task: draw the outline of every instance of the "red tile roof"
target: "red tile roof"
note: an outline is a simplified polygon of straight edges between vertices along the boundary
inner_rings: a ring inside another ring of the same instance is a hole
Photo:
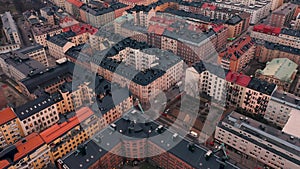
[[[56,124],[54,125],[42,132],[40,134],[42,138],[46,143],[50,143],[62,135],[76,126],[81,122],[83,121],[92,115],[94,115],[93,114],[92,110],[86,107],[83,107],[76,112],[76,116],[73,117],[68,120],[68,122],[65,122],[61,124]]]
[[[211,10],[215,10],[217,7],[214,5],[208,3],[204,3],[202,6],[202,8],[206,9],[209,8]]]
[[[239,57],[243,55],[249,48],[249,46],[255,45],[250,36],[247,36],[243,39],[241,39],[234,44],[230,46],[225,50],[220,53],[218,56],[224,58],[222,57],[229,58],[231,60],[235,60],[239,59]],[[248,46],[247,48],[243,48],[246,46]]]
[[[155,25],[149,25],[148,30],[149,33],[154,33],[158,35],[162,35],[165,29],[163,26]]]
[[[13,161],[15,162],[23,158],[27,155],[34,151],[38,148],[42,146],[44,143],[44,142],[38,133],[33,133],[27,136],[23,139],[15,143],[15,145],[18,151],[19,152],[15,154],[14,159]],[[0,168],[4,168],[9,166],[10,165],[8,161],[6,160],[1,160],[0,163]]]
[[[7,108],[1,111],[0,112],[0,125],[2,125],[16,118],[16,116],[12,109],[11,108]]]
[[[248,76],[241,73],[240,73],[229,71],[226,76],[226,79],[227,81],[235,83],[241,86],[245,86],[244,87],[248,86],[249,83],[251,79],[252,78]]]
[[[277,36],[280,34],[281,30],[281,28],[279,27],[273,27],[268,25],[260,24],[259,25],[255,25],[253,28],[253,31],[260,32],[267,34],[273,34]]]
[[[82,6],[83,4],[81,1],[77,0],[67,0],[68,2],[78,7],[78,8]]]
[[[83,24],[81,25],[76,25],[69,27],[63,29],[63,32],[66,32],[71,30],[72,31],[76,33],[76,35],[79,35],[87,32],[93,35],[93,34],[97,33],[98,29],[88,24]]]

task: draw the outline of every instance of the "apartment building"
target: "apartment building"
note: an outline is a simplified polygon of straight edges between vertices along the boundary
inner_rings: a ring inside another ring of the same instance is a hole
[[[290,118],[292,118],[292,111],[296,112],[294,113],[299,113],[299,98],[294,95],[293,94],[277,90],[278,91],[274,92],[268,104],[267,110],[264,116],[265,119],[272,123],[281,128],[284,128]]]
[[[145,124],[142,121],[146,119],[147,117],[136,110],[131,110],[111,125],[98,133],[90,140],[86,142],[75,151],[58,161],[58,166],[60,169],[65,168],[75,168],[79,167],[87,169],[100,167],[104,169],[113,168],[119,168],[123,167],[123,161],[132,162],[135,160],[146,160],[154,165],[154,166],[168,169],[175,168],[184,168],[188,169],[205,167],[206,168],[218,168],[224,165],[229,169],[237,167],[232,164],[227,162],[221,162],[216,156],[212,156],[209,160],[205,160],[204,154],[206,153],[206,150],[199,146],[191,143],[191,142],[181,137],[180,134],[172,132],[152,121]],[[156,139],[154,138],[160,134],[164,136],[160,139]],[[133,132],[137,127],[140,128],[139,132]],[[140,119],[136,123],[132,122],[136,119]],[[108,133],[111,137],[105,137]]]
[[[37,74],[46,70],[46,67],[41,63],[35,60],[34,60],[27,56],[20,53],[8,53],[0,55],[0,65],[5,75],[17,82],[30,76]]]
[[[27,96],[28,98],[33,99],[34,99],[43,95],[44,95],[44,92],[51,94],[58,92],[61,85],[66,82],[70,82],[72,79],[73,73],[74,63],[70,62],[65,62],[63,63],[57,64],[57,65],[47,70],[33,76],[28,77],[22,80],[18,83],[23,94]]]
[[[45,8],[41,8],[40,11],[41,17],[45,18],[47,23],[51,25],[56,25],[55,21],[55,17],[53,8],[51,7],[43,7]]]
[[[263,70],[259,69],[256,72],[256,77],[267,81],[271,83],[273,83],[277,85],[279,90],[280,89],[285,91],[289,91],[290,87],[296,76],[298,65],[292,61],[286,58],[276,58],[269,62],[267,62],[266,66]]]
[[[299,168],[300,164],[299,149],[299,139],[292,136],[281,131],[242,115],[235,112],[230,113],[225,119],[218,123],[214,137],[216,141],[221,142],[231,147],[253,159],[265,164],[270,167],[275,168]]]
[[[39,134],[35,133],[32,133],[21,140],[1,151],[2,157],[1,161],[0,162],[0,168],[5,169],[31,168],[41,169],[49,167],[54,165],[54,161],[51,157],[50,150],[45,144],[45,143]]]
[[[81,20],[93,26],[94,27],[98,28],[114,20],[115,18],[115,16],[114,9],[110,7],[101,9],[101,10],[97,8],[93,8],[85,4],[80,7],[80,12]]]
[[[239,107],[251,113],[264,115],[267,107],[268,102],[271,96],[276,89],[276,85],[261,80],[256,78],[252,78],[243,74],[230,71],[229,72],[215,65],[208,63],[202,64],[204,63],[200,62],[195,64],[191,67],[186,70],[186,76],[190,76],[199,81],[195,82],[197,86],[186,86],[185,90],[189,95],[194,96],[195,88],[198,88],[198,91],[207,94],[213,98],[220,101],[226,101],[226,106],[230,106]],[[191,88],[192,90],[188,89]]]
[[[20,35],[15,22],[12,17],[11,13],[10,12],[6,12],[3,14],[1,14],[1,20],[3,25],[3,29],[7,42],[11,44],[21,44]]]
[[[60,111],[58,109],[57,103],[59,103],[62,99],[63,98],[59,95],[53,95],[47,96],[45,95],[18,107],[17,106],[14,110],[18,119],[23,132],[22,132],[21,136],[26,136],[30,134],[35,132],[39,132],[44,130],[56,123],[59,119],[59,115]]]
[[[269,15],[271,9],[272,1],[258,0],[237,1],[236,0],[224,1],[226,0],[220,0],[212,2],[212,4],[217,6],[217,7],[235,10],[243,11],[251,14],[250,17],[250,24],[255,24],[259,22],[260,20]]]
[[[64,9],[65,7],[65,1],[67,0],[51,0],[55,5],[59,7]]]
[[[38,44],[35,44],[35,45],[24,48],[21,49],[16,52],[19,52],[30,57],[31,58],[41,63],[45,66],[47,67],[49,66],[48,59],[46,53],[46,52],[43,46]]]
[[[15,114],[12,109],[8,107],[0,111],[0,120],[1,118],[0,125],[0,148],[4,148],[8,146],[9,144],[13,144],[19,140],[21,139],[21,133],[17,119],[16,115]]]
[[[122,0],[118,1],[120,2],[127,5],[131,6],[142,5],[148,5],[156,2],[159,0]]]
[[[299,53],[300,49],[288,46],[278,44],[276,43],[266,42],[264,43],[266,44],[257,46],[257,50],[255,54],[257,59],[261,62],[266,62],[270,61],[275,58],[285,58],[289,59],[299,65],[300,64],[300,60]]]
[[[235,38],[241,34],[243,30],[243,23],[244,25],[242,18],[240,16],[236,15],[237,16],[234,16],[229,19],[225,22],[228,27],[228,38]]]
[[[64,28],[62,33],[60,34],[63,36],[71,42],[75,44],[75,46],[77,46],[81,44],[85,44],[85,43],[89,42],[89,38],[94,35],[98,32],[98,29],[95,28],[90,25],[86,24],[82,24],[80,25],[76,25]]]
[[[65,3],[65,8],[66,12],[67,12],[73,16],[77,19],[81,18],[80,17],[80,8],[83,4],[84,3],[79,0],[66,0]]]
[[[290,23],[294,16],[297,7],[298,6],[292,3],[287,3],[285,4],[284,4],[280,7],[274,11],[273,11],[271,15],[271,19],[269,20],[268,24],[275,27],[282,27],[286,26],[286,27],[290,25]]]
[[[69,16],[66,16],[62,18],[59,20],[59,26],[64,30],[66,28],[73,26],[79,26],[79,22],[73,18]]]
[[[284,0],[272,0],[272,4],[271,9],[273,11],[280,7],[284,4]]]
[[[279,27],[274,27],[267,25],[262,24],[258,24],[253,27],[253,31],[251,31],[251,37],[256,39],[256,40],[259,44],[263,44],[264,41],[275,43],[279,43],[279,36],[281,32],[281,28]]]
[[[52,56],[56,59],[61,59],[65,57],[65,52],[72,47],[76,45],[75,44],[69,41],[67,38],[69,35],[68,36],[65,32],[64,34],[61,34],[55,35],[51,37],[47,37],[47,43],[46,41],[48,47],[49,53]],[[74,32],[73,35],[75,35]],[[72,36],[71,34],[70,36]]]
[[[40,133],[40,135],[45,142],[47,146],[50,150],[52,158],[55,160],[64,156],[76,148],[80,144],[86,141],[90,136],[92,134],[99,130],[97,122],[97,118],[92,111],[88,107],[83,107],[74,113],[70,113],[64,116],[60,117],[58,122],[47,129]],[[84,126],[86,123],[88,126]]]
[[[114,46],[114,51],[107,51],[111,48],[100,52],[98,51],[95,53],[87,53],[87,55],[92,57],[91,60],[83,61],[80,63],[93,71],[97,70],[97,73],[106,79],[117,83],[123,87],[128,87],[131,93],[139,98],[141,102],[146,103],[150,100],[149,99],[154,97],[162,90],[166,90],[180,81],[183,74],[183,61],[177,56],[170,52],[155,48],[148,49],[150,46],[145,43],[136,41],[128,38],[112,45],[118,46],[116,49]],[[68,58],[74,58],[70,60],[76,59],[78,55],[78,52],[69,50],[66,54]],[[89,67],[86,63],[92,63]],[[153,60],[147,59],[149,58],[156,58]],[[104,54],[108,52],[108,55]],[[143,62],[137,62],[138,60]]]
[[[242,38],[224,50],[219,53],[218,62],[222,67],[222,68],[236,72],[240,72],[243,68],[245,68],[250,61],[254,58],[255,52],[255,45],[254,41],[251,37],[247,36]]]
[[[31,29],[35,42],[45,47],[47,46],[47,36],[51,36],[50,37],[61,33],[62,32],[61,28],[57,25],[43,24],[45,25],[36,25],[32,27],[31,28]]]

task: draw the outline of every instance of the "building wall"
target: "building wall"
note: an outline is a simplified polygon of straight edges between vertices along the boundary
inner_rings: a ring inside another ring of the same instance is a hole
[[[21,132],[18,124],[16,123],[18,122],[16,118],[12,120],[11,120],[0,126],[0,148],[4,148],[6,146],[10,144],[13,144],[18,141],[21,137]]]
[[[37,61],[41,63],[47,67],[49,66],[49,65],[45,49],[43,48],[41,48],[41,49],[33,51],[29,53],[26,53],[26,55]]]
[[[298,165],[276,154],[275,154],[268,150],[268,146],[273,148],[280,152],[281,152],[290,156],[291,153],[278,147],[275,145],[269,144],[269,142],[264,141],[249,133],[240,130],[224,123],[223,126],[227,125],[227,129],[229,126],[229,129],[233,130],[236,132],[231,132],[222,128],[218,126],[216,128],[215,134],[214,138],[219,142],[225,143],[227,145],[237,150],[242,153],[247,155],[252,158],[257,159],[258,161],[263,163],[271,167],[276,168],[296,168],[299,166]],[[255,144],[255,142],[249,141],[248,140],[241,137],[241,134],[242,136],[251,138],[265,145],[263,147]],[[293,157],[295,158],[300,157],[294,153]]]

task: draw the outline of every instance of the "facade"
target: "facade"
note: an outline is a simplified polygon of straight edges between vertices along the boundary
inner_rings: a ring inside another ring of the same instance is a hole
[[[14,21],[10,12],[6,12],[3,14],[1,14],[1,18],[3,26],[3,30],[6,38],[9,43],[12,44],[21,44],[20,36],[15,21]]]
[[[243,38],[242,38],[238,41],[219,53],[218,62],[224,69],[230,70],[234,72],[239,72],[244,68],[245,68],[250,61],[254,58],[255,48],[254,40],[251,37],[247,36]]]
[[[47,23],[51,25],[55,25],[56,24],[55,21],[54,10],[50,7],[45,7],[40,9],[41,17],[44,17],[46,19]]]
[[[40,133],[40,135],[45,142],[47,147],[49,148],[53,159],[56,160],[64,156],[76,148],[80,144],[84,142],[93,134],[99,130],[97,122],[97,118],[91,110],[87,107],[83,107],[77,111],[74,115],[69,118],[66,116],[67,118],[61,117],[57,124],[52,125],[52,126]],[[84,126],[86,123],[87,127]]]
[[[286,58],[276,58],[275,60],[274,58],[271,62],[267,62],[267,63],[266,67],[262,70],[258,69],[256,72],[256,76],[261,79],[268,81],[268,82],[276,84],[280,90],[281,89],[287,91],[289,91],[290,87],[296,76],[298,64],[297,64],[290,60]]]
[[[61,33],[62,32],[61,28],[57,25],[54,25],[46,24],[44,25],[37,25],[32,27],[31,30],[36,43],[37,43],[45,47],[47,46],[47,40],[46,42],[47,36],[51,36],[50,37]]]
[[[12,109],[8,107],[9,108],[6,108],[1,111],[0,112],[0,120],[1,118],[0,127],[0,148],[4,148],[10,144],[14,144],[16,142],[21,139],[21,133],[16,116]]]
[[[3,158],[0,162],[0,168],[5,169],[31,168],[42,169],[54,164],[54,162],[52,158],[51,157],[50,150],[45,144],[41,136],[36,133],[32,133],[21,140],[10,146],[5,149],[4,149],[2,158]]]
[[[30,76],[37,74],[46,70],[46,67],[39,62],[28,57],[20,53],[5,53],[7,54],[2,54],[0,57],[0,65],[5,75],[17,82]]]
[[[20,44],[9,44],[7,45],[1,45],[0,48],[0,54],[6,53],[20,49]]]
[[[255,24],[259,22],[260,20],[268,15],[269,15],[271,8],[271,1],[257,0],[253,0],[239,1],[232,0],[228,1],[216,1],[211,3],[217,6],[217,7],[230,9],[235,10],[243,11],[251,14],[250,19],[250,24]]]
[[[274,128],[268,126],[252,119],[244,116],[235,112],[233,112],[217,125],[215,135],[214,137],[216,141],[221,142],[231,147],[253,159],[265,164],[270,167],[275,168],[298,168],[300,164],[299,149],[299,141],[292,136]]]
[[[299,53],[300,49],[288,46],[278,44],[276,43],[266,42],[264,43],[266,44],[257,46],[257,50],[255,54],[257,59],[261,62],[267,62],[272,60],[276,58],[285,58],[289,59],[299,65],[300,64],[300,60]]]
[[[292,19],[293,19],[297,6],[297,5],[290,3],[286,3],[274,11],[272,12],[270,22],[269,20],[269,25],[276,27],[278,27],[289,26]]]
[[[273,11],[282,6],[284,2],[284,0],[272,0],[272,4],[271,9]]]
[[[294,95],[293,94],[281,91],[276,91],[272,96],[268,104],[267,110],[264,116],[265,119],[279,127],[282,128],[286,125],[288,121],[291,117],[292,115],[292,111],[299,112],[299,98]]]
[[[65,3],[65,8],[66,12],[67,12],[73,16],[77,19],[81,18],[80,17],[80,10],[79,10],[80,8],[83,4],[84,3],[79,0],[66,0]]]
[[[57,103],[58,103],[62,100],[61,96],[56,96],[52,95],[50,96],[46,96],[40,97],[34,100],[16,108],[15,107],[15,112],[18,119],[23,132],[21,135],[26,136],[32,133],[36,132],[40,132],[55,124],[59,119],[59,115],[60,111],[58,109]]]
[[[212,64],[199,62],[195,64],[191,67],[186,70],[187,76],[191,76],[198,80],[198,82],[192,82],[191,86],[186,86],[185,92],[193,97],[195,93],[189,93],[189,88],[198,88],[198,92],[203,92],[208,95],[219,101],[224,101],[227,106],[239,107],[250,113],[264,115],[269,101],[272,95],[276,89],[276,85],[261,80],[256,78],[252,78],[243,74],[229,71],[229,72],[217,66]]]
[[[49,50],[49,54],[55,58],[56,59],[60,59],[65,57],[65,52],[72,47],[76,45],[75,44],[71,42],[63,35],[59,34],[60,35],[55,35],[51,37],[47,38],[47,45]]]
[[[48,67],[49,65],[47,57],[46,52],[43,46],[37,44],[32,46],[24,48],[23,48],[17,51],[37,61],[41,63],[45,66]]]
[[[243,30],[243,23],[244,25],[242,18],[240,16],[236,15],[237,16],[234,16],[226,21],[226,25],[228,26],[228,38],[235,38],[241,34]]]

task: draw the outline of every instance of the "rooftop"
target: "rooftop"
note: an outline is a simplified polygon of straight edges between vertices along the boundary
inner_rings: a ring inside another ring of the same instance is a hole
[[[219,122],[218,126],[243,138],[250,141],[248,142],[250,142],[268,150],[269,151],[279,155],[282,157],[287,159],[299,165],[300,165],[300,161],[284,153],[279,151],[271,146],[269,146],[265,143],[262,143],[246,135],[241,134],[238,132],[225,126],[224,123],[228,124],[234,127],[244,131],[249,134],[265,141],[271,144],[279,147],[285,150],[294,154],[295,155],[299,155],[300,153],[300,142],[299,138],[295,138],[290,135],[270,126],[264,124],[247,117],[238,113],[234,112],[233,112],[225,118],[222,122]]]
[[[6,108],[0,111],[0,126],[7,123],[8,122],[16,118],[16,116],[12,109],[8,107],[9,108]]]
[[[292,36],[297,37],[299,38],[300,36],[300,30],[295,30],[287,28],[282,28],[281,30],[281,34]]]
[[[281,103],[279,104],[283,104],[290,105],[288,106],[295,108],[293,109],[297,109],[300,110],[300,98],[290,93],[285,92],[278,90],[276,90],[273,94],[271,98],[271,99],[276,101],[279,102]]]
[[[292,3],[284,3],[283,5],[274,11],[273,12],[272,14],[285,15],[289,13],[297,8],[297,5],[296,5]]]
[[[5,14],[1,14],[1,18],[3,26],[3,28],[7,31],[12,33],[13,32],[17,32],[18,30],[15,22],[12,17],[11,13],[8,11],[8,12],[3,13]]]
[[[231,82],[232,82],[241,86],[245,86],[244,87],[248,86],[249,83],[251,79],[250,77],[241,73],[240,73],[229,71],[226,76],[226,81]]]
[[[83,121],[94,114],[92,110],[87,107],[84,107],[75,112],[77,114],[73,117],[72,117],[67,121],[60,124],[55,124],[49,128],[41,132],[40,135],[44,141],[48,144],[50,143],[59,137],[63,135],[67,132],[73,128],[78,125]]]
[[[31,28],[34,35],[34,36],[38,36],[50,33],[51,32],[61,30],[61,29],[59,25],[43,24],[45,25],[36,25],[32,27]]]
[[[230,18],[226,21],[226,24],[231,25],[235,25],[241,22],[242,22],[242,18],[240,16],[236,15]]]
[[[79,0],[65,0],[68,2],[74,5],[79,8],[80,7],[84,4]]]
[[[5,168],[9,166],[9,162],[7,161],[11,161],[14,165],[16,163],[27,155],[31,154],[32,153],[37,149],[43,145],[44,145],[44,142],[40,136],[36,133],[32,133],[21,140],[15,143],[15,144],[8,147],[2,151],[0,152],[0,156],[2,160],[0,162],[0,166],[1,168]]]
[[[297,72],[298,65],[292,61],[286,58],[276,58],[271,61],[272,62],[267,62],[266,67],[262,70],[257,70],[258,73],[265,76],[270,76],[284,82],[292,83],[294,74]]]
[[[130,141],[144,139],[167,151],[178,158],[182,160],[193,167],[198,169],[203,168],[219,168],[218,156],[212,156],[210,160],[206,161],[204,156],[207,150],[195,144],[195,149],[192,153],[187,146],[191,143],[178,134],[178,139],[173,139],[174,133],[164,127],[162,129],[162,134],[158,130],[159,124],[153,121],[148,121],[149,117],[137,110],[132,109],[124,114],[123,117],[118,120],[114,123],[115,127],[113,129],[112,125],[111,125],[98,133],[91,140],[84,144],[87,146],[86,151],[86,155],[80,155],[74,152],[64,158],[63,161],[69,168],[78,168],[78,166],[82,166],[82,168],[87,168],[92,165],[95,161],[99,160],[104,154],[105,156],[107,150],[111,150],[117,145],[125,141]],[[227,162],[225,169],[237,168],[237,167]],[[146,154],[154,153],[146,148],[144,149]],[[98,158],[91,159],[91,155]],[[86,159],[89,159],[89,162],[86,162]],[[105,150],[102,148],[105,147]]]
[[[288,53],[294,54],[295,55],[299,55],[300,51],[300,49],[292,47],[279,44],[275,43],[272,43],[267,41],[264,43],[264,47],[268,48],[266,49],[277,50],[282,51]]]
[[[277,88],[276,84],[270,83],[256,78],[252,78],[249,83],[247,87],[248,88],[255,90],[255,91],[263,93],[268,95],[272,95],[276,89]]]
[[[257,24],[259,25],[255,25],[253,28],[253,31],[260,32],[267,34],[271,34],[277,36],[281,33],[281,28],[279,27],[274,27],[267,25],[261,24]]]
[[[46,70],[47,68],[41,63],[35,60],[31,59],[31,58],[20,53],[8,53],[0,55],[0,56],[6,63],[7,64],[13,67],[19,71],[27,77],[30,76],[34,76],[32,75],[38,74]]]
[[[22,48],[16,51],[19,52],[25,55],[31,53],[31,52],[35,52],[36,51],[45,48],[43,46],[38,44],[34,44],[34,45],[28,47]]]
[[[40,97],[39,97],[32,101],[28,102],[23,105],[19,106],[20,107],[15,108],[15,112],[17,116],[20,120],[23,120],[33,115],[46,108],[51,106],[56,103],[62,100],[62,97],[59,95],[44,95]]]
[[[47,37],[47,41],[48,41],[61,47],[64,47],[68,42],[69,44],[69,40],[66,38],[71,37],[72,37],[71,35],[65,32],[65,34],[61,34],[55,35],[51,37]],[[74,32],[71,34],[75,36],[76,35]],[[71,36],[68,36],[69,35]]]
[[[254,41],[250,36],[246,36],[246,37],[241,38],[236,42],[232,45],[228,47],[223,51],[219,54],[219,57],[222,57],[222,59],[231,60],[236,61],[237,60],[247,51],[253,46],[254,46]]]

